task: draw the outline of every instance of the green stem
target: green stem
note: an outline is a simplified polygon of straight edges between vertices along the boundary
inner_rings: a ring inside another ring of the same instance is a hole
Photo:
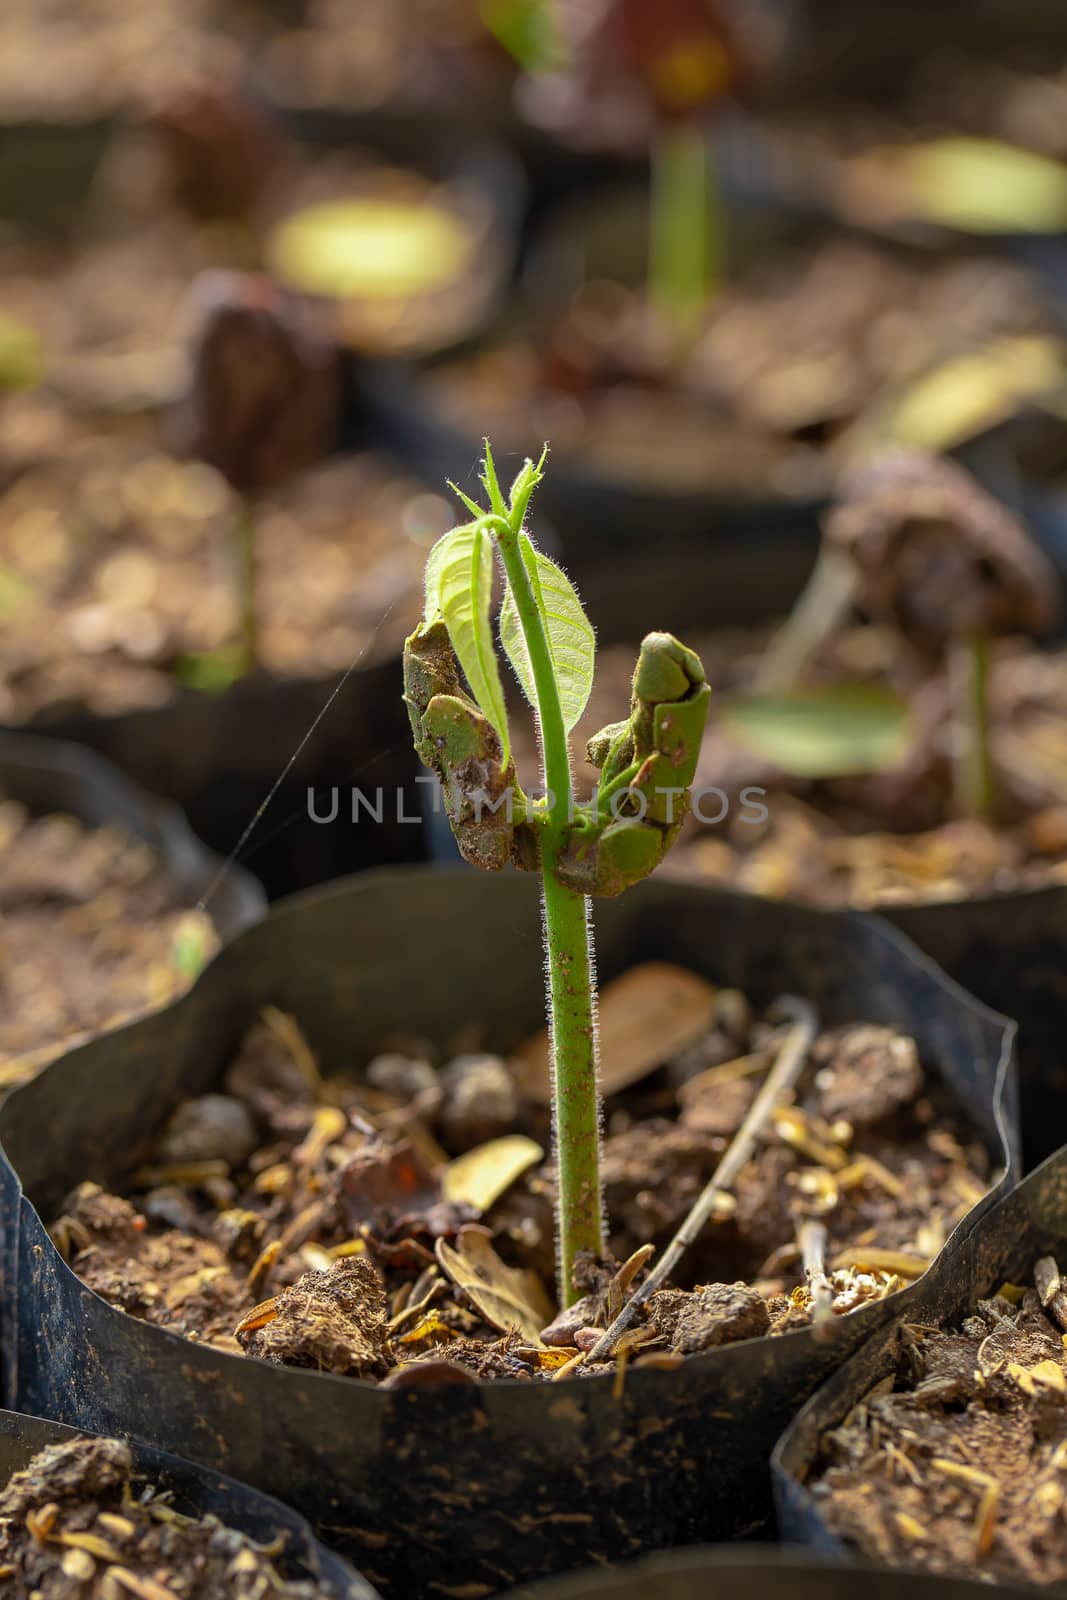
[[[233,530],[234,549],[236,557],[239,613],[239,669],[242,675],[251,672],[256,665],[258,656],[258,629],[256,603],[256,565],[254,508],[251,496],[241,496]]]
[[[579,1298],[573,1283],[574,1259],[580,1250],[603,1256],[603,1212],[600,1179],[600,1106],[596,1065],[596,1035],[590,917],[587,898],[560,884],[553,871],[554,841],[546,840],[543,846],[543,914],[549,974],[550,1028],[554,1077],[554,1112],[558,1194],[557,1207],[559,1298],[564,1307]]]
[[[960,721],[958,750],[955,773],[957,806],[962,816],[991,821],[995,809],[996,788],[990,749],[988,688],[989,676],[989,641],[986,635],[978,633],[961,642],[958,654]]]
[[[543,783],[551,798],[541,839],[544,928],[549,979],[549,1005],[554,1087],[557,1188],[559,1296],[562,1306],[574,1303],[573,1267],[576,1254],[584,1249],[602,1257],[604,1244],[599,1163],[600,1149],[600,1110],[596,1069],[595,991],[590,921],[585,897],[561,885],[555,867],[570,820],[573,792],[568,743],[548,638],[519,545],[520,527],[506,522],[498,526],[498,543],[528,652],[536,694],[543,763]]]
[[[849,613],[857,588],[857,574],[852,562],[842,550],[823,544],[806,585],[784,623],[771,640],[758,669],[754,688],[761,693],[790,690],[798,686],[809,666]]]
[[[651,303],[670,328],[677,358],[683,356],[699,329],[701,315],[710,291],[722,276],[722,229],[721,208],[706,131],[700,124],[680,123],[661,128],[653,144],[649,234],[649,294]]]

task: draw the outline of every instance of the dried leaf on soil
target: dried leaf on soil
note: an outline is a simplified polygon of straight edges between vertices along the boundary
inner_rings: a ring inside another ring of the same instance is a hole
[[[454,1284],[464,1291],[481,1314],[493,1326],[502,1331],[517,1329],[524,1339],[534,1347],[541,1347],[540,1331],[552,1317],[553,1309],[538,1278],[533,1272],[508,1267],[494,1251],[488,1233],[478,1227],[465,1227],[459,1232],[455,1249],[441,1238],[436,1243],[437,1260]]]
[[[715,987],[690,971],[668,963],[650,962],[634,967],[602,988],[599,999],[600,1080],[603,1092],[609,1095],[634,1083],[696,1041],[712,1024],[715,1004]],[[515,1056],[521,1087],[526,1096],[547,1105],[550,1100],[550,1056],[547,1030],[543,1030],[525,1042]]]

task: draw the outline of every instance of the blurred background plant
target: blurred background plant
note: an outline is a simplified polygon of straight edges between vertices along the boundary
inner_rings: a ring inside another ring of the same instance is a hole
[[[820,516],[839,497],[819,570],[870,458],[889,446],[953,457],[1045,548],[1050,609],[1067,559],[1067,390],[1062,329],[1067,280],[1067,18],[1055,2],[856,8],[818,0],[366,0],[355,10],[343,0],[7,0],[0,30],[0,723],[74,733],[185,803],[211,841],[228,849],[332,689],[355,662],[350,700],[315,732],[257,860],[275,889],[348,866],[321,839],[297,861],[295,815],[309,783],[415,783],[403,730],[371,708],[371,674],[399,683],[399,647],[418,614],[425,551],[450,523],[443,480],[468,481],[490,427],[505,469],[550,438],[554,465],[536,512],[539,538],[572,569],[596,608],[605,657],[632,658],[643,614],[698,640],[736,729],[748,703],[748,743],[730,748],[726,712],[704,755],[707,772],[757,763],[752,728],[768,739],[769,692],[804,695],[778,707],[808,752],[787,782],[809,801],[829,784],[849,834],[957,825],[960,718],[928,710],[946,673],[918,648],[915,615],[877,607],[888,574],[871,573],[797,679],[782,675],[780,620],[804,589],[820,546]],[[1000,800],[985,867],[956,858],[935,883],[1049,865],[1026,830],[1067,791],[1060,654],[1017,616],[972,652],[971,707],[984,704],[995,770],[1032,763]],[[751,857],[716,831],[685,868],[758,876]],[[890,782],[904,708],[928,754],[922,783]],[[421,854],[419,829],[383,827],[357,864]],[[257,757],[248,716],[229,722],[231,694],[263,694]],[[1059,837],[1045,816],[1041,850]]]

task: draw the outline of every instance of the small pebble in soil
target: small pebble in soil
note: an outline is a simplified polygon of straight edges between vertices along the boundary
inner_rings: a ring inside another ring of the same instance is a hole
[[[259,1141],[256,1126],[248,1108],[231,1096],[208,1094],[186,1102],[175,1111],[164,1130],[158,1149],[159,1163],[176,1165],[219,1160],[234,1168],[244,1165]]]
[[[445,1068],[441,1078],[445,1099],[440,1118],[441,1134],[449,1148],[458,1151],[483,1143],[513,1130],[519,1114],[518,1093],[512,1075],[504,1059],[493,1055],[462,1055],[454,1058]]]

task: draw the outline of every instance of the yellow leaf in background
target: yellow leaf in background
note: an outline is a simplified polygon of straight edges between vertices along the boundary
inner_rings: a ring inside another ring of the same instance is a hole
[[[716,988],[695,973],[669,963],[649,962],[634,967],[603,987],[599,1000],[599,1044],[601,1089],[609,1095],[638,1081],[708,1031],[714,1014]],[[526,1041],[515,1056],[521,1090],[529,1098],[547,1105],[551,1097],[549,1043],[546,1029]]]
[[[490,1141],[458,1157],[449,1164],[442,1177],[442,1190],[445,1200],[454,1203],[466,1203],[483,1212],[488,1211],[499,1197],[524,1173],[544,1158],[544,1151],[535,1141],[522,1135],[510,1135]]]
[[[1067,375],[1067,356],[1059,339],[1033,335],[1000,339],[929,369],[908,387],[890,411],[884,431],[893,441],[937,451],[949,450],[1011,416],[1026,401],[1050,394],[1062,386]]]
[[[1058,161],[1000,141],[953,136],[931,140],[900,152],[901,171],[917,213],[944,225],[978,233],[1057,233],[1067,227],[1067,169]]]
[[[439,1238],[435,1249],[438,1262],[451,1281],[464,1292],[488,1323],[502,1332],[515,1328],[530,1345],[541,1349],[540,1331],[551,1320],[554,1310],[537,1275],[530,1271],[511,1268],[502,1261],[493,1248],[489,1234],[481,1227],[471,1226],[460,1230],[454,1247]]]
[[[293,213],[276,227],[267,245],[272,269],[287,286],[306,293],[332,298],[381,298],[392,300],[435,291],[465,268],[475,240],[461,217],[434,201],[428,192],[403,202],[366,195],[320,202]]]

